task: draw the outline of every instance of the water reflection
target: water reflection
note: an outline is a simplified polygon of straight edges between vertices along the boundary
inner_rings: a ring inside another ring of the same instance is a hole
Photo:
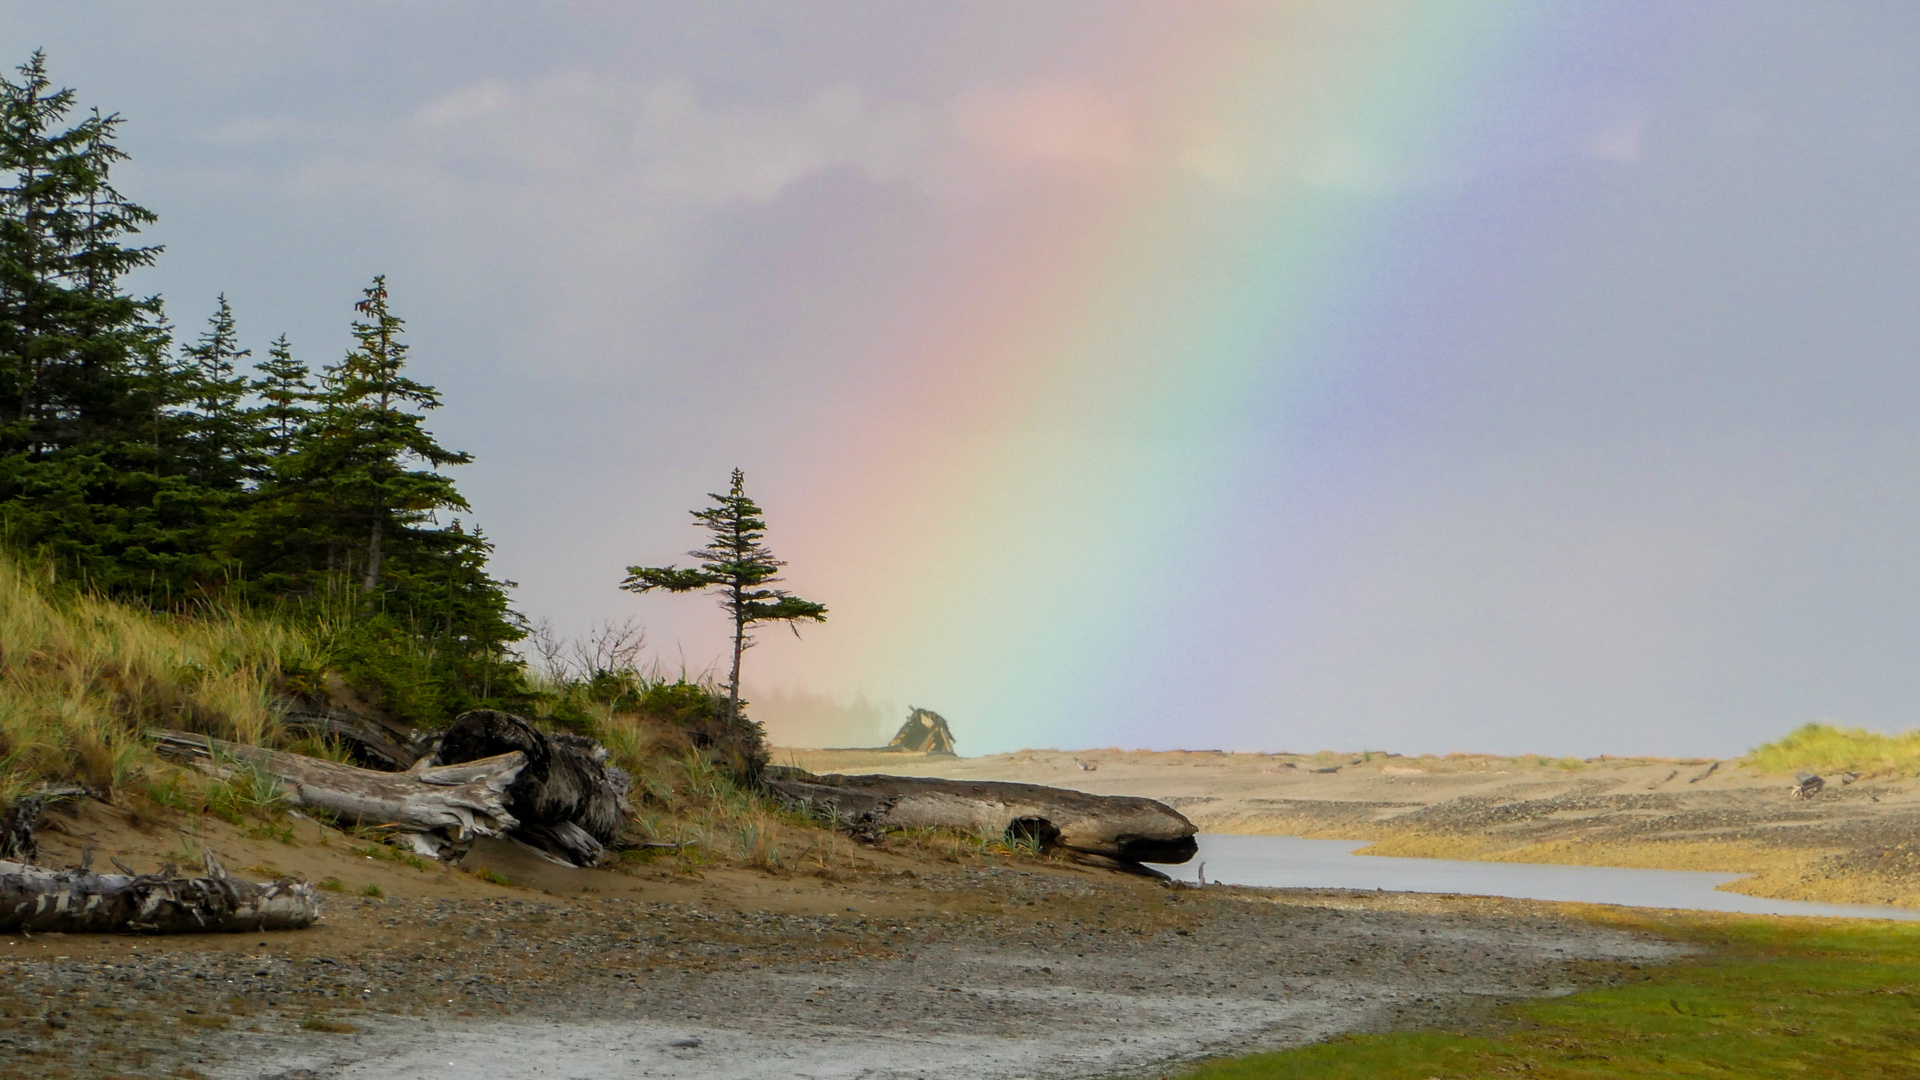
[[[1719,891],[1715,888],[1744,874],[1485,862],[1352,855],[1365,841],[1315,840],[1296,837],[1200,834],[1198,855],[1188,864],[1159,868],[1191,882],[1203,867],[1207,882],[1285,888],[1339,888],[1460,894],[1760,914],[1863,917],[1920,920],[1920,910],[1776,900]]]

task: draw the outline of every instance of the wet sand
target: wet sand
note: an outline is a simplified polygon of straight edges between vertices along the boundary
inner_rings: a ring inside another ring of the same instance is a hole
[[[1546,905],[1397,895],[1176,889],[1053,867],[985,867],[915,872],[837,892],[842,908],[900,903],[918,914],[766,912],[729,903],[721,880],[712,900],[645,900],[645,888],[619,896],[348,900],[327,913],[330,932],[233,939],[36,938],[5,946],[0,1048],[11,1076],[192,1076],[289,1080],[479,1076],[494,1078],[767,1077],[977,1078],[1118,1076],[1160,1069],[1207,1056],[1294,1045],[1344,1031],[1468,1021],[1493,1002],[1571,991],[1628,967],[1677,957],[1678,946],[1570,919]]]

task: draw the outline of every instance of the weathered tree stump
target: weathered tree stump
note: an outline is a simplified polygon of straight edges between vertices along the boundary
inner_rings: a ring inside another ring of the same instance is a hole
[[[598,742],[581,736],[543,732],[521,717],[492,710],[475,710],[460,715],[441,736],[433,759],[442,767],[508,753],[524,754],[527,764],[505,792],[519,824],[511,835],[552,856],[558,856],[575,865],[590,866],[604,860],[627,822],[630,809],[626,798],[633,784],[625,771],[607,764],[608,750]]]
[[[171,866],[157,875],[96,874],[86,870],[61,871],[14,862],[0,862],[0,931],[181,933],[230,932],[302,929],[318,919],[319,903],[311,884],[287,879],[262,884],[230,877],[210,851],[205,854],[205,877],[193,878],[174,876]]]
[[[814,775],[795,769],[781,769],[765,778],[766,788],[789,804],[831,817],[856,831],[940,827],[995,834],[1084,857],[1083,861],[1131,872],[1159,875],[1140,863],[1185,863],[1198,851],[1193,823],[1172,808],[1155,800],[1128,796],[1103,796],[1033,784],[969,781],[877,775]]]

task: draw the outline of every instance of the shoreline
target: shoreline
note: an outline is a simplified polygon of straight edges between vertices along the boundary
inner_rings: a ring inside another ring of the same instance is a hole
[[[1920,909],[1920,783],[1907,776],[1871,776],[1832,785],[1811,798],[1793,798],[1790,779],[1715,759],[1600,758],[1592,761],[1483,755],[1410,758],[1387,754],[1259,754],[1210,751],[1031,750],[973,758],[781,748],[774,760],[818,772],[867,771],[1046,784],[1097,793],[1157,798],[1183,812],[1204,832],[1365,841],[1363,855],[1749,874],[1726,890],[1765,898]]]

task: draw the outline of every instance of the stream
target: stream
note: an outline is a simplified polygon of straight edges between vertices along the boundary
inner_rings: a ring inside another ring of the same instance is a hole
[[[1743,874],[1353,855],[1369,842],[1200,833],[1198,854],[1189,863],[1158,868],[1176,878],[1194,882],[1202,872],[1207,883],[1283,888],[1339,888],[1471,895],[1771,915],[1828,916],[1920,920],[1920,910],[1876,906],[1842,905],[1754,897],[1720,890],[1718,886],[1743,878]]]

